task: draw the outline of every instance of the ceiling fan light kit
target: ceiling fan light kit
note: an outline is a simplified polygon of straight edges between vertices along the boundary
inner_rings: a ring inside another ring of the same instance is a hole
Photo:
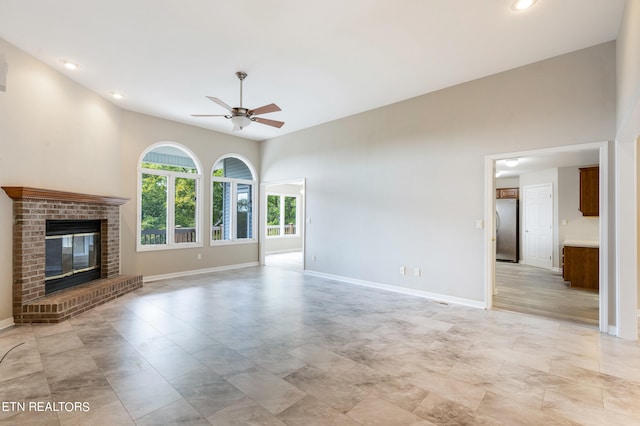
[[[245,72],[239,71],[235,73],[240,82],[240,107],[231,107],[219,99],[211,96],[205,96],[210,100],[216,103],[231,113],[229,114],[215,115],[209,114],[192,114],[193,117],[223,117],[231,120],[234,126],[233,131],[241,130],[254,122],[267,125],[278,128],[282,127],[285,123],[281,121],[273,120],[253,116],[280,111],[282,110],[274,103],[266,105],[253,109],[244,108],[242,103],[243,95],[243,82],[247,75]]]

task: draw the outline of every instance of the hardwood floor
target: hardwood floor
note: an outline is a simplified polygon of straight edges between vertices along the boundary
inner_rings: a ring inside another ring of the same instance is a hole
[[[526,265],[502,262],[496,262],[496,283],[497,295],[494,295],[493,302],[494,308],[574,321],[597,325],[599,320],[599,297],[596,292],[574,289],[570,288],[567,283],[563,281],[561,273]]]

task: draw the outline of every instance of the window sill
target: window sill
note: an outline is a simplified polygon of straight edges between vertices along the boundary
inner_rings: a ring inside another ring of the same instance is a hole
[[[252,244],[256,244],[259,242],[255,239],[249,239],[245,240],[211,240],[210,243],[211,246],[220,246],[235,245]]]
[[[137,245],[136,250],[138,252],[158,251],[169,250],[177,250],[191,248],[202,248],[204,244],[200,243],[182,243],[180,244],[174,244],[170,245],[166,244],[160,245]]]

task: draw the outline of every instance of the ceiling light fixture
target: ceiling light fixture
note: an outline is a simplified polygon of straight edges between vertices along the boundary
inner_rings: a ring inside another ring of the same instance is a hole
[[[63,60],[59,61],[62,63],[64,67],[70,70],[75,70],[79,68],[79,65],[75,63],[69,61]]]
[[[509,167],[514,167],[519,164],[519,160],[518,158],[514,158],[512,159],[508,159],[504,160],[505,164]]]
[[[251,120],[249,117],[241,115],[235,115],[231,117],[231,120],[234,125],[234,130],[241,130],[251,124]]]
[[[124,95],[118,92],[111,92],[111,96],[116,99],[123,99],[124,97]]]
[[[535,4],[536,0],[516,0],[512,5],[512,9],[515,11],[522,11],[530,8],[531,7]]]

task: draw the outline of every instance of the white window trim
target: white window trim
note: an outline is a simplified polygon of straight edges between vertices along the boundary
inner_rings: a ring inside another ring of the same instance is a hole
[[[300,236],[300,194],[285,193],[279,192],[269,192],[265,194],[265,203],[267,203],[267,212],[268,210],[268,196],[277,196],[281,198],[280,205],[280,235],[272,236],[267,235],[266,238],[269,239],[275,239],[296,238]],[[295,233],[286,235],[284,233],[284,229],[286,224],[284,222],[284,197],[290,197],[296,199],[296,214]],[[264,225],[268,227],[270,225]]]
[[[158,142],[148,147],[141,155],[138,161],[137,174],[137,217],[136,252],[168,250],[199,247],[203,247],[202,228],[201,224],[202,220],[203,197],[202,190],[202,167],[197,156],[191,150],[180,144],[172,142]],[[167,205],[166,244],[150,245],[144,245],[140,243],[142,230],[141,222],[142,200],[142,174],[153,174],[167,177],[167,194],[168,200]],[[194,179],[196,187],[196,211],[195,224],[196,242],[190,243],[175,243],[174,221],[175,215],[175,179],[180,177]],[[142,168],[142,163],[146,154],[161,146],[170,146],[181,150],[187,153],[191,158],[196,166],[198,173],[190,173],[174,172],[163,170]]]
[[[231,238],[227,240],[214,240],[211,233],[212,219],[214,217],[213,206],[213,199],[211,199],[210,206],[210,219],[207,228],[211,246],[237,245],[240,244],[252,244],[258,242],[257,233],[257,208],[258,204],[257,189],[258,183],[256,179],[257,174],[251,162],[244,156],[240,154],[229,153],[220,157],[215,161],[209,174],[211,182],[209,191],[211,198],[213,193],[213,186],[214,182],[227,182],[231,184],[231,191],[230,222]],[[237,184],[246,184],[251,185],[251,198],[252,202],[251,209],[251,219],[252,237],[238,239],[236,226],[237,214]],[[241,160],[248,168],[254,180],[250,180],[224,177],[213,177],[213,169],[218,163],[227,158],[235,158]]]

